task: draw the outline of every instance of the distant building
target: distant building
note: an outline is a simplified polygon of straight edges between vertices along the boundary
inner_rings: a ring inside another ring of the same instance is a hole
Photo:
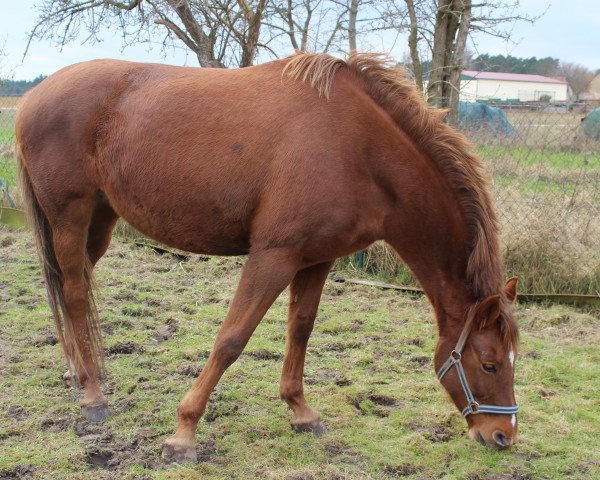
[[[566,103],[568,99],[568,84],[565,78],[555,78],[529,74],[519,74],[496,72],[484,72],[464,70],[461,77],[461,85],[460,100],[468,102],[485,101],[503,103],[521,103],[545,101],[555,103]]]

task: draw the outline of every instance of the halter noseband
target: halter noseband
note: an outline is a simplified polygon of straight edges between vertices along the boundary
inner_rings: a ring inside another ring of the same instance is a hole
[[[463,366],[461,361],[462,353],[471,329],[472,321],[468,320],[461,334],[455,347],[450,356],[442,366],[437,374],[438,379],[441,381],[445,374],[455,365],[457,373],[468,403],[468,404],[462,411],[463,416],[466,417],[470,414],[487,413],[512,415],[517,413],[519,409],[518,405],[506,406],[479,404],[475,399],[468,384]]]

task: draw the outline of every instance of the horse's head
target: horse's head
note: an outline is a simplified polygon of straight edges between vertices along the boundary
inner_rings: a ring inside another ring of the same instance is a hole
[[[442,333],[435,355],[435,366],[438,377],[455,404],[467,419],[470,437],[485,445],[501,448],[509,447],[515,442],[517,435],[517,407],[515,401],[513,384],[518,330],[517,325],[512,315],[511,306],[516,297],[517,278],[511,278],[499,294],[488,297],[474,306],[468,314],[465,326],[461,333],[454,332]]]

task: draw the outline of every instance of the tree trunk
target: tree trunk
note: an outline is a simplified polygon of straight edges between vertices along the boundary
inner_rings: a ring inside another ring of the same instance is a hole
[[[254,14],[252,20],[253,21],[249,24],[247,36],[244,43],[242,45],[242,55],[239,67],[246,67],[252,65],[255,57],[259,38],[261,22],[261,18],[259,14]]]
[[[460,20],[456,36],[456,40],[451,62],[452,68],[450,73],[448,85],[449,91],[449,100],[448,104],[449,112],[447,120],[451,125],[458,126],[459,117],[460,82],[464,61],[464,53],[471,21],[471,0],[457,0],[457,5],[460,9]]]
[[[427,100],[430,105],[440,108],[443,108],[443,95],[442,90],[444,78],[446,59],[446,50],[448,22],[448,12],[453,0],[441,0],[436,15],[432,54],[427,91]]]
[[[177,0],[167,0],[168,4],[177,14],[185,28],[185,32],[172,22],[165,20],[155,22],[155,23],[164,25],[168,28],[190,48],[197,56],[199,63],[202,67],[223,67],[225,66],[214,57],[214,45],[210,37],[206,35],[197,21],[192,11],[188,2],[181,2]]]
[[[244,14],[247,24],[247,32],[241,46],[242,46],[242,56],[239,67],[251,66],[255,58],[261,29],[263,15],[267,0],[260,0],[256,7],[256,11],[253,11],[249,4],[244,0],[238,0],[238,4]]]
[[[460,79],[462,71],[463,57],[471,21],[471,0],[441,0],[436,17],[432,60],[427,91],[427,99],[429,104],[436,107],[449,109],[448,122],[452,124],[458,124],[458,113],[460,86]]]
[[[409,47],[415,81],[419,92],[423,93],[423,70],[418,49],[418,24],[413,0],[405,0],[407,5],[410,22],[410,32],[408,40]]]
[[[351,0],[349,9],[348,24],[348,33],[349,47],[349,51],[357,51],[357,32],[356,27],[358,11],[360,0]]]

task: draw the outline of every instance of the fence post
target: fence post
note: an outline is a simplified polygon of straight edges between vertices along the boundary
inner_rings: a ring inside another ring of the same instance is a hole
[[[361,251],[356,253],[357,266],[359,271],[364,271],[364,265],[365,251]]]

